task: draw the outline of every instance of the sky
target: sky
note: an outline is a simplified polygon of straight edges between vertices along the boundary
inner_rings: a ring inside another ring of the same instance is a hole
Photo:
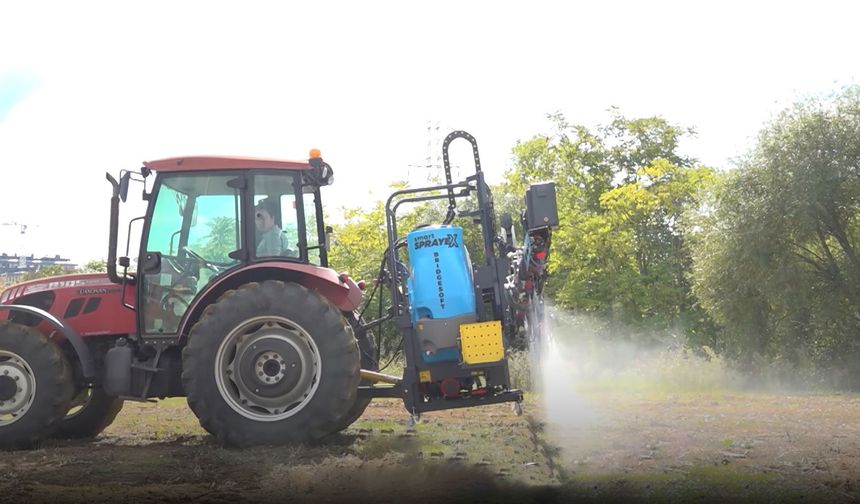
[[[0,0],[0,223],[19,223],[0,227],[0,252],[65,256],[79,263],[107,256],[110,187],[103,174],[139,168],[144,160],[196,154],[306,159],[309,148],[317,147],[336,172],[335,185],[323,190],[329,214],[341,207],[365,204],[384,197],[392,180],[425,177],[428,148],[437,125],[442,136],[457,128],[475,135],[489,180],[497,183],[512,163],[511,150],[518,142],[553,131],[546,114],[561,111],[570,122],[594,126],[608,119],[607,109],[615,105],[627,117],[661,116],[674,123],[695,128],[698,135],[681,145],[683,152],[720,169],[752,147],[758,130],[786,106],[805,96],[829,93],[860,80],[856,23],[860,9],[856,2],[590,2],[502,1],[286,2],[153,1],[143,2],[65,2]],[[472,165],[465,145],[452,144],[452,162],[468,168]]]

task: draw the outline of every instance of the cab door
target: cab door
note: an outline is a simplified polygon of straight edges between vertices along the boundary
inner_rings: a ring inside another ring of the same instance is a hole
[[[243,179],[241,174],[221,173],[209,174],[173,173],[163,175],[156,187],[148,215],[141,256],[139,292],[141,333],[144,337],[175,336],[180,322],[192,301],[214,278],[240,264],[243,256],[242,195]]]

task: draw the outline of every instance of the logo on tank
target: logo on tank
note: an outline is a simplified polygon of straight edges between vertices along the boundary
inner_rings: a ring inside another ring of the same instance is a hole
[[[442,272],[440,263],[439,252],[433,252],[435,271],[435,276],[437,284],[440,307],[443,309],[445,308],[445,295],[443,287],[442,276]]]
[[[416,250],[427,247],[437,247],[446,246],[449,248],[459,248],[458,237],[456,234],[448,234],[444,237],[438,237],[432,234],[415,237],[412,245]]]

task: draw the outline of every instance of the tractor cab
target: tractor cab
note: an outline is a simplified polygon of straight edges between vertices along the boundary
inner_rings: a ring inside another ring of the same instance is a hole
[[[136,283],[138,321],[142,337],[174,337],[179,333],[181,323],[196,298],[216,280],[253,264],[274,262],[298,265],[327,266],[326,231],[323,221],[320,186],[332,183],[332,171],[315,150],[308,162],[299,162],[229,157],[197,157],[175,158],[146,162],[139,173],[124,171],[115,187],[116,196],[125,202],[131,180],[144,181],[154,175],[149,191],[144,190],[142,198],[149,203],[144,217],[136,272],[129,272],[131,250],[118,260],[125,270],[118,275],[112,259],[108,260],[109,274],[116,283]],[[111,251],[116,251],[117,217],[118,207],[112,206]]]

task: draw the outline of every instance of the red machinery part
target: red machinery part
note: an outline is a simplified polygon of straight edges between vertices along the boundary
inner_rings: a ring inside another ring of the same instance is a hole
[[[459,396],[460,388],[460,384],[459,379],[455,378],[446,378],[440,382],[440,388],[443,396],[447,398],[454,398]]]

